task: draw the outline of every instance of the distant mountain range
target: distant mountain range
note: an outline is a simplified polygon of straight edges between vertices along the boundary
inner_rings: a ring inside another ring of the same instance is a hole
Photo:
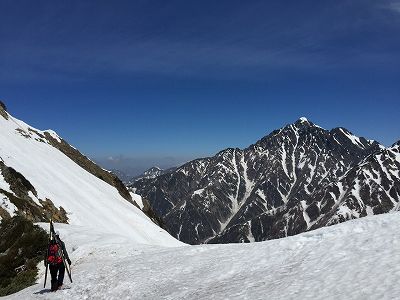
[[[115,169],[111,170],[112,173],[118,177],[121,181],[127,185],[131,185],[134,182],[141,179],[152,179],[157,177],[158,176],[169,173],[174,171],[178,167],[167,168],[169,169],[163,169],[156,166],[150,168],[141,174],[136,176],[127,175],[124,171],[119,170]]]
[[[399,210],[400,186],[400,165],[399,142],[387,148],[377,142],[356,136],[346,129],[341,127],[330,130],[323,129],[305,118],[301,118],[294,123],[273,132],[245,149],[226,149],[211,157],[194,160],[166,174],[161,174],[154,178],[144,177],[130,184],[130,188],[147,200],[154,211],[163,221],[166,229],[175,237],[190,244],[209,243],[250,242],[283,237],[364,216]]]

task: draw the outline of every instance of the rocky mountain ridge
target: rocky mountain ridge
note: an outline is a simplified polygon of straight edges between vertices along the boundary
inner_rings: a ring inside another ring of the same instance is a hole
[[[133,188],[148,201],[157,214],[161,216],[168,231],[174,236],[182,241],[193,244],[212,242],[241,242],[258,241],[290,235],[338,222],[365,215],[366,209],[357,213],[354,205],[352,213],[345,213],[343,205],[351,200],[344,200],[341,191],[346,187],[340,185],[340,180],[350,181],[346,188],[351,190],[351,171],[376,153],[393,153],[377,142],[358,137],[342,127],[326,130],[314,124],[305,118],[299,120],[271,133],[246,149],[226,149],[211,157],[192,161],[180,167],[173,172],[150,179],[142,179],[132,184]],[[389,211],[387,207],[380,209],[375,200],[374,213]],[[326,194],[328,189],[333,189],[331,199]],[[378,200],[380,194],[370,194]],[[393,189],[398,189],[396,180]],[[337,181],[340,186],[332,187]],[[397,166],[395,160],[390,163]],[[375,164],[374,168],[381,166]]]
[[[157,166],[154,166],[143,172],[143,174],[136,176],[130,179],[127,183],[128,186],[132,184],[134,182],[143,179],[153,179],[157,177],[174,171],[178,168],[174,167],[172,167],[167,169],[163,169]]]

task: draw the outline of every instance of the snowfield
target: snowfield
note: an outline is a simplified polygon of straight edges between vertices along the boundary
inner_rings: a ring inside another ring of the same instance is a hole
[[[139,243],[144,244],[168,246],[177,246],[182,244],[152,222],[143,212],[123,198],[114,187],[91,174],[82,168],[56,148],[45,142],[40,141],[40,137],[35,132],[44,133],[36,129],[9,115],[8,121],[0,115],[0,157],[6,165],[21,173],[35,188],[40,199],[50,199],[57,207],[62,206],[67,212],[69,224],[80,225],[110,233],[116,233],[127,236]],[[13,215],[15,208],[6,198],[0,196],[0,205]],[[0,171],[0,187],[9,190],[7,186]],[[46,131],[51,133],[53,137],[60,138],[54,131]],[[40,205],[35,196],[31,194],[33,201]]]
[[[398,299],[400,294],[400,241],[398,228],[400,228],[400,213],[388,214],[368,217],[282,239],[250,244],[241,244],[186,246],[173,248],[141,245],[126,237],[90,231],[85,227],[56,224],[68,247],[72,261],[73,285],[66,280],[67,289],[52,293],[43,288],[43,273],[38,284],[4,299],[261,299]]]

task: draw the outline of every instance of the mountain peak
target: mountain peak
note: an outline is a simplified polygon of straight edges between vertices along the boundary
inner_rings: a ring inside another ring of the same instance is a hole
[[[305,117],[301,117],[293,124],[297,125],[308,126],[314,126],[315,124],[311,121]]]
[[[299,127],[317,127],[323,129],[323,128],[317,125],[305,117],[301,117],[293,124]]]
[[[300,117],[294,124],[299,126],[303,126],[314,127],[324,130],[326,130],[326,129],[314,123],[307,118],[305,117]]]
[[[300,122],[309,122],[307,118],[305,117],[301,117],[297,120]]]

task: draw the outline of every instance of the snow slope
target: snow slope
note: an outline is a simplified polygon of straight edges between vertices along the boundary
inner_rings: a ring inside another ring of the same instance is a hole
[[[33,128],[21,121],[16,119],[9,115],[8,121],[0,115],[0,157],[6,165],[13,168],[22,174],[35,188],[40,199],[50,199],[57,207],[61,206],[67,211],[70,224],[83,226],[87,229],[92,228],[105,233],[113,234],[117,233],[128,237],[131,242],[155,245],[170,246],[183,245],[173,238],[166,232],[157,226],[137,208],[120,196],[115,188],[94,176],[79,166],[60,151],[52,146],[35,133],[35,131],[43,135],[43,132]],[[48,131],[53,137],[59,138],[54,132]],[[6,200],[0,200],[0,204],[6,204]],[[40,205],[37,199],[33,199],[36,203]],[[12,211],[12,206],[7,208]],[[0,172],[0,183],[2,177]]]
[[[57,225],[64,237],[73,262],[72,268],[74,284],[66,283],[69,289],[51,293],[44,289],[42,279],[38,284],[4,299],[260,299],[397,299],[400,292],[400,240],[398,232],[400,225],[400,213],[392,213],[359,219],[282,239],[250,244],[207,245],[170,248],[133,244],[125,237],[88,232],[86,227],[66,225]]]

